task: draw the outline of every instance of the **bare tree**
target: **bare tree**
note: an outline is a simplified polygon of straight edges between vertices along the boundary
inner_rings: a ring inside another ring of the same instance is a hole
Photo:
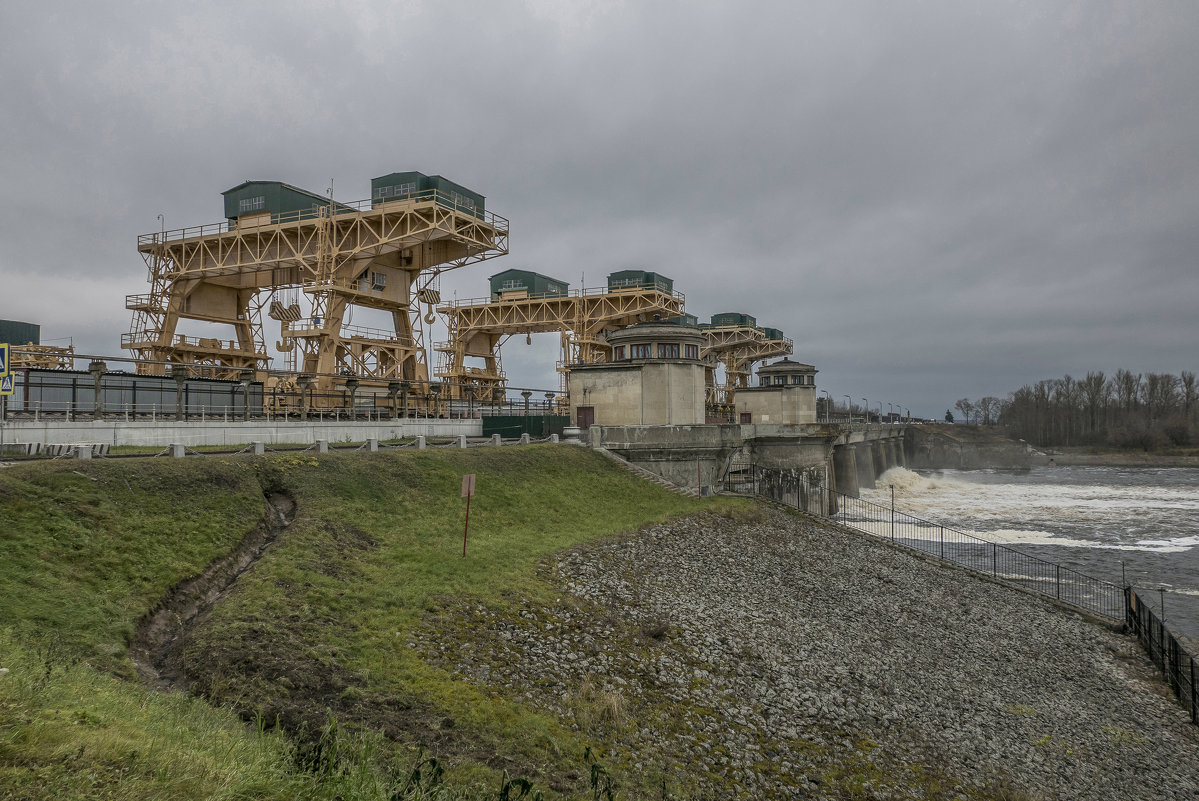
[[[1085,434],[1093,439],[1101,429],[1100,422],[1100,411],[1105,410],[1111,396],[1111,388],[1101,370],[1097,372],[1088,372],[1085,378],[1079,383],[1086,409]]]
[[[975,406],[968,398],[962,398],[957,401],[954,408],[958,409],[963,414],[966,424],[970,424],[970,419],[975,411]]]
[[[1183,415],[1188,425],[1192,426],[1197,398],[1196,377],[1194,372],[1184,370],[1180,374],[1181,396],[1183,407]]]
[[[985,426],[990,426],[998,420],[1001,404],[1000,399],[992,396],[985,396],[978,400],[975,407],[978,415],[981,417],[980,423]]]

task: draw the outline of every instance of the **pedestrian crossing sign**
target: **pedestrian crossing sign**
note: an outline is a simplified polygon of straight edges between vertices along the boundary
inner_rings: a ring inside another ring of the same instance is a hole
[[[8,343],[0,343],[0,376],[6,376],[10,374],[9,361],[10,352],[9,349],[10,347]]]
[[[14,375],[10,373],[0,378],[0,396],[12,395],[14,391]]]

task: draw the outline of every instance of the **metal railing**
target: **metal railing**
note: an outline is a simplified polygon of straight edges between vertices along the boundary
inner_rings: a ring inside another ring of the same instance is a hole
[[[1125,588],[1126,626],[1144,647],[1150,658],[1161,670],[1165,680],[1173,690],[1180,704],[1189,711],[1192,723],[1199,724],[1199,694],[1196,682],[1196,660],[1166,628],[1163,619],[1154,612],[1150,605],[1140,598],[1132,587]]]
[[[670,298],[681,304],[685,304],[685,294],[674,290],[666,290],[663,286],[611,287],[606,286],[567,290],[553,293],[536,293],[525,296],[495,300],[490,297],[444,300],[436,304],[439,311],[447,309],[482,306],[494,304],[514,304],[526,301],[540,301],[567,300],[571,298],[594,297],[609,295],[631,294],[636,291],[647,292],[655,292]]]
[[[332,207],[332,218],[351,213],[376,211],[386,213],[391,206],[430,204],[472,216],[502,234],[506,234],[509,228],[509,220],[489,211],[480,211],[472,204],[441,190],[427,190],[415,194],[399,197],[376,198],[347,202],[333,202]],[[155,232],[138,236],[138,247],[143,250],[162,244],[228,233],[237,227],[227,222],[223,222]],[[271,214],[270,225],[319,219],[320,212],[314,208]]]

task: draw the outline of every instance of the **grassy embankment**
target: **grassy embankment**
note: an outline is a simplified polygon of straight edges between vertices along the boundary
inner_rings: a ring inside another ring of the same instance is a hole
[[[701,504],[625,474],[585,448],[532,447],[316,456],[310,454],[25,464],[0,470],[0,517],[4,531],[0,564],[0,683],[0,798],[363,798],[388,798],[406,782],[423,742],[447,770],[440,798],[494,798],[505,770],[534,779],[548,797],[590,795],[583,754],[584,735],[513,700],[486,693],[421,660],[407,644],[445,600],[465,600],[510,614],[554,591],[535,575],[538,561],[556,550],[700,508]],[[137,679],[128,651],[138,621],[171,587],[233,548],[264,514],[264,492],[284,491],[297,502],[296,519],[275,544],[184,641],[184,656],[195,686],[214,702],[149,689]],[[478,474],[467,557],[462,558],[461,474]],[[703,500],[706,508],[736,506],[736,500]]]

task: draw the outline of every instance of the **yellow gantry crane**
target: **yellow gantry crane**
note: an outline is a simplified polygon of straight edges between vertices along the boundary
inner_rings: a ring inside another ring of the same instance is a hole
[[[793,354],[793,342],[778,329],[759,327],[752,316],[735,312],[713,314],[710,324],[700,325],[707,342],[701,350],[701,358],[710,364],[707,373],[707,403],[712,406],[734,407],[736,389],[748,387],[753,365],[759,361]],[[718,383],[716,374],[718,366],[724,366],[724,383]]]
[[[500,346],[509,336],[539,333],[559,333],[562,357],[557,367],[564,379],[572,364],[610,361],[612,351],[605,338],[608,332],[634,324],[682,314],[685,297],[673,290],[673,281],[653,272],[626,270],[610,274],[607,287],[570,291],[566,284],[530,271],[509,270],[491,277],[491,298],[444,303],[436,310],[446,318],[448,340],[435,346],[440,356],[436,375],[447,380],[455,398],[464,388],[486,398],[504,390],[506,380],[500,364]],[[467,359],[482,360],[482,366],[468,366]]]
[[[336,375],[355,376],[366,386],[407,379],[417,394],[429,379],[423,325],[433,321],[432,308],[440,299],[437,289],[440,273],[508,253],[508,220],[484,210],[484,197],[440,177],[405,171],[372,179],[372,198],[348,205],[280,182],[248,181],[224,193],[227,223],[160,232],[139,237],[138,248],[148,267],[150,292],[126,298],[134,319],[121,344],[140,360],[139,372],[163,374],[166,362],[183,366],[193,374],[236,379],[251,371],[259,378],[270,362],[263,337],[262,310],[281,325],[277,345],[290,371],[312,375],[315,389],[329,390]],[[353,306],[390,312],[393,325],[381,331],[346,324]],[[230,325],[231,338],[193,337],[177,332],[181,319]],[[309,300],[307,311],[280,294],[281,290],[302,291]]]

